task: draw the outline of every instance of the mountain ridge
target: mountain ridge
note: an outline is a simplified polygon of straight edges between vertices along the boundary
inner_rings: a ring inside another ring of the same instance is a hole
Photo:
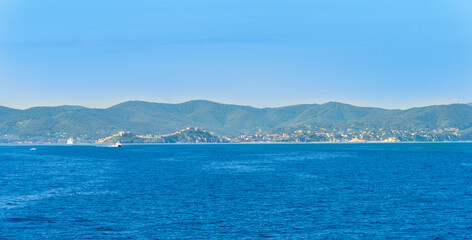
[[[403,110],[371,107],[361,107],[338,102],[329,102],[322,104],[302,104],[278,107],[259,108],[232,104],[224,104],[206,100],[194,100],[181,103],[159,103],[133,100],[120,103],[107,108],[90,108],[79,106],[35,107],[22,110],[0,106],[0,137],[4,142],[19,141],[23,140],[52,142],[66,139],[72,137],[88,142],[115,134],[120,131],[130,131],[137,134],[145,134],[161,135],[181,130],[191,126],[201,128],[223,137],[237,137],[243,135],[252,135],[258,133],[289,133],[300,130],[307,131],[323,131],[327,133],[352,129],[359,131],[367,129],[389,129],[397,131],[422,132],[431,132],[440,129],[457,129],[457,134],[462,135],[456,140],[472,140],[471,134],[472,130],[472,106],[467,104],[436,105],[412,108]]]

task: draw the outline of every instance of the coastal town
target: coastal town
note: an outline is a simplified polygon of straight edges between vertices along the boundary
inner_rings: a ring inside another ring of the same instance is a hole
[[[106,137],[98,139],[92,139],[85,136],[70,136],[66,133],[60,134],[58,138],[30,139],[19,139],[14,136],[4,135],[0,136],[0,143],[21,144],[71,144],[75,143],[90,144],[100,144],[117,142],[128,143],[295,143],[328,142],[346,143],[350,142],[354,143],[367,142],[428,142],[451,141],[467,141],[463,137],[463,132],[456,128],[447,128],[441,129],[413,131],[389,129],[343,129],[328,129],[322,128],[306,130],[281,131],[264,132],[260,130],[253,134],[245,134],[235,137],[218,136],[214,133],[201,128],[193,127],[188,128],[168,134],[159,135],[147,134],[135,134],[129,131],[120,131],[116,134]]]
[[[203,129],[194,127],[190,127],[183,130],[164,135],[135,135],[130,132],[126,132],[122,131],[115,135],[97,140],[96,143],[102,143],[119,141],[123,142],[140,143],[176,143],[180,142],[185,143],[260,143],[275,143],[279,142],[294,143],[327,142],[425,142],[448,141],[461,141],[461,131],[455,128],[437,129],[429,131],[416,131],[412,132],[404,130],[369,129],[357,130],[352,129],[340,130],[334,129],[330,130],[322,128],[315,130],[296,130],[289,133],[264,133],[261,131],[251,135],[243,135],[236,137],[220,137]]]
[[[424,141],[428,142],[439,141],[457,141],[461,140],[461,132],[457,129],[453,128],[418,131],[399,130],[389,129],[368,129],[368,128],[360,130],[349,129],[343,130],[334,129],[330,130],[322,128],[315,130],[296,130],[290,133],[269,133],[265,134],[261,133],[257,133],[253,135],[243,135],[233,139],[232,142],[403,142]]]

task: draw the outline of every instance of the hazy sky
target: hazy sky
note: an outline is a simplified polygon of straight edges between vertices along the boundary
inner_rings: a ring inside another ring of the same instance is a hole
[[[70,1],[58,0],[0,0],[0,105],[19,108],[41,105],[57,105],[70,104],[94,107],[106,107],[127,100],[142,100],[162,102],[181,102],[194,99],[202,99],[261,107],[337,101],[358,105],[397,108],[456,102],[472,102],[472,2],[468,0],[414,0],[358,0],[299,1],[295,0],[219,0],[209,1],[187,0],[151,0],[147,1],[91,0]]]

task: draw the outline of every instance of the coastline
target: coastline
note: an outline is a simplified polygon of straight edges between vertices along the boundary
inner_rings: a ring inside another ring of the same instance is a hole
[[[319,145],[344,144],[348,145],[377,144],[435,144],[458,143],[472,143],[472,139],[468,141],[415,141],[393,142],[372,141],[360,142],[246,142],[224,143],[183,143],[185,142],[177,143],[121,143],[125,146],[152,145],[313,145]],[[66,147],[83,146],[91,146],[108,147],[112,145],[112,143],[105,144],[101,143],[79,143],[75,144],[43,143],[29,143],[25,144],[21,143],[0,143],[0,147],[3,146],[62,146]]]

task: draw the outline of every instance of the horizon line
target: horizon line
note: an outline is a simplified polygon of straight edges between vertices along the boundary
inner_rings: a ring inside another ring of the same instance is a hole
[[[373,106],[362,106],[343,102],[335,101],[329,101],[322,103],[302,103],[285,105],[281,106],[269,107],[256,107],[251,105],[239,104],[227,103],[219,102],[211,100],[203,99],[196,99],[179,102],[157,102],[149,100],[137,100],[128,100],[117,103],[107,107],[90,107],[82,105],[71,104],[57,105],[41,105],[24,108],[19,108],[11,107],[0,105],[2,107],[15,110],[19,110],[23,111],[35,108],[46,108],[69,107],[79,107],[89,109],[106,109],[122,104],[132,102],[138,102],[158,104],[163,104],[176,105],[199,101],[220,104],[255,108],[256,109],[272,109],[303,105],[323,105],[331,103],[335,103],[348,105],[356,107],[365,108],[375,108],[389,110],[403,110],[401,111],[417,108],[421,108],[435,106],[443,106],[459,104],[472,106],[472,102],[466,103],[450,103],[434,104],[421,106],[417,106],[405,108],[389,108]]]

